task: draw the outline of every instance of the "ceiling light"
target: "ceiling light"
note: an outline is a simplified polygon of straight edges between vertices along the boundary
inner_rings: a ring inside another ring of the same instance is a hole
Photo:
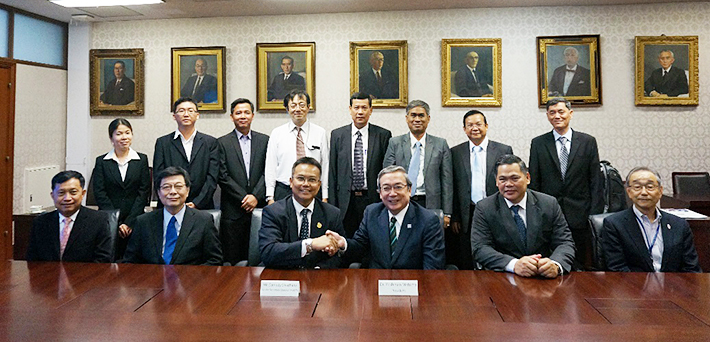
[[[94,7],[117,6],[141,5],[163,3],[163,0],[50,0],[50,2],[66,7]]]

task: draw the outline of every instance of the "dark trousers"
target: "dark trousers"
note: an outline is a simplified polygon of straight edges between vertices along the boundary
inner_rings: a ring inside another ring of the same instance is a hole
[[[574,268],[577,270],[592,270],[592,246],[591,241],[592,237],[590,228],[586,227],[582,229],[580,228],[574,229],[570,228],[576,249]]]
[[[349,201],[348,208],[343,220],[343,225],[347,238],[352,238],[359,226],[363,218],[364,211],[369,203],[366,190],[361,191],[351,191],[351,195]]]
[[[445,233],[445,240],[447,264],[453,264],[462,270],[471,270],[475,269],[475,262],[473,261],[470,237],[471,235],[471,223],[475,207],[475,203],[470,203],[470,207],[469,222],[461,222],[461,227],[458,234],[454,233],[451,229],[447,229]]]
[[[222,246],[223,257],[224,261],[234,265],[239,261],[248,259],[251,218],[250,214],[236,220],[228,219],[220,219],[220,239]]]

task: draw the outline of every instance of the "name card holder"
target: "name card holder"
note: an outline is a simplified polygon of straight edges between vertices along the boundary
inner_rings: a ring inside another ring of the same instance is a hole
[[[378,296],[419,296],[418,287],[418,280],[378,280]]]
[[[276,296],[287,297],[298,297],[300,293],[300,281],[274,280],[262,280],[260,290],[260,296],[272,297]]]

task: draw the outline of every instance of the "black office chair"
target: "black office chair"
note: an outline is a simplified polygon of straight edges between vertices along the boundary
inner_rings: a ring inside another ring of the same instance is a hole
[[[263,209],[259,208],[255,208],[252,213],[252,217],[250,229],[250,235],[249,244],[248,259],[240,261],[234,266],[259,266],[261,263],[259,245],[259,230],[261,226],[262,218],[262,213]]]
[[[588,221],[592,236],[592,271],[606,271],[606,265],[603,253],[602,244],[602,235],[603,223],[604,219],[615,213],[603,213],[601,214],[589,215]]]
[[[101,210],[107,213],[109,217],[109,224],[111,243],[110,241],[111,249],[111,262],[115,262],[117,242],[118,238],[118,222],[120,214],[120,209],[114,209],[110,210]]]
[[[87,186],[86,201],[86,205],[89,206],[97,206],[97,205],[94,194],[94,188],[93,184],[94,176],[93,171],[90,177],[89,182]]]
[[[218,236],[219,236],[220,229],[221,211],[222,210],[216,209],[209,209],[207,210],[202,210],[204,211],[211,214],[213,216],[214,224],[217,230]]]
[[[707,196],[710,196],[710,176],[708,172],[672,172],[673,191],[673,195]]]

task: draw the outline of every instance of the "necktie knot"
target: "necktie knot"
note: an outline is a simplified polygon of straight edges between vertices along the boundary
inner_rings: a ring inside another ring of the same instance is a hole
[[[310,210],[306,208],[301,211],[301,216],[303,217],[307,217],[307,216],[310,211]]]
[[[511,209],[514,213],[515,215],[519,215],[518,214],[520,207],[519,205],[513,205],[511,208]]]
[[[565,144],[567,139],[565,138],[567,137],[561,136],[557,139],[563,144]]]

